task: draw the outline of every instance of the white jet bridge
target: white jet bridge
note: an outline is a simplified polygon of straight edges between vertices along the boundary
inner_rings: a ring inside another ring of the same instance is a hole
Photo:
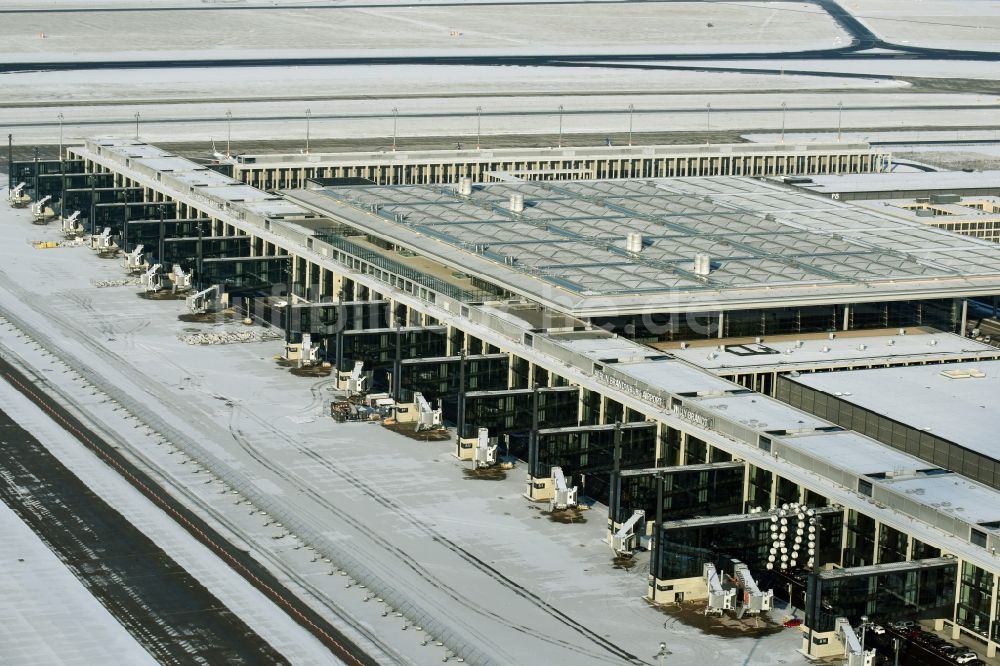
[[[162,276],[160,272],[162,267],[161,264],[154,264],[143,274],[140,280],[142,285],[147,293],[152,293],[159,292],[162,288]]]
[[[569,487],[564,474],[562,468],[558,466],[553,466],[551,470],[551,477],[554,491],[552,499],[550,501],[550,510],[563,510],[577,506],[577,486]]]
[[[347,385],[346,389],[349,395],[356,394],[360,394],[365,393],[367,381],[367,376],[363,374],[364,361],[356,361],[349,377],[347,381]]]
[[[65,236],[69,238],[81,236],[85,228],[78,224],[81,213],[80,211],[74,211],[70,216],[61,218],[61,228]]]
[[[430,405],[421,392],[414,393],[414,402],[418,413],[415,431],[438,429],[442,426],[442,411],[440,408],[436,409],[432,409]]]
[[[644,533],[646,524],[644,510],[635,510],[628,520],[624,522],[616,533],[611,536],[611,544],[612,548],[617,555],[626,556],[631,556],[635,550],[639,548],[639,542],[641,535],[636,530],[637,526],[642,525]]]
[[[848,619],[843,617],[839,617],[835,619],[835,628],[843,643],[845,648],[845,655],[847,658],[847,666],[873,666],[876,654],[875,649],[867,650],[863,650],[860,640],[852,627]]]
[[[773,590],[761,591],[746,565],[742,563],[734,561],[734,577],[742,593],[736,616],[740,618],[747,613],[756,614],[772,610],[773,605]]]
[[[144,248],[144,244],[138,244],[132,252],[126,254],[123,258],[123,267],[128,273],[133,274],[144,272],[147,266],[145,262],[143,252]]]
[[[496,463],[496,453],[498,445],[490,445],[489,430],[486,428],[478,428],[478,434],[477,445],[473,452],[473,456],[472,461],[474,469],[490,467]]]
[[[704,612],[708,614],[722,615],[724,611],[733,609],[735,605],[736,588],[725,588],[713,562],[703,565],[703,575],[708,591],[708,602]]]
[[[34,224],[43,224],[47,223],[49,219],[53,218],[55,214],[54,210],[50,207],[46,205],[52,198],[52,196],[48,195],[32,205],[31,210]]]
[[[30,197],[24,190],[26,183],[21,182],[9,191],[7,200],[11,207],[18,208],[25,208],[30,202]]]
[[[178,293],[190,290],[192,286],[192,274],[189,272],[185,272],[179,264],[173,264],[172,271],[172,280],[173,284],[172,289],[173,293]]]
[[[221,289],[220,285],[214,285],[195,294],[187,296],[185,300],[189,314],[204,314],[210,311],[215,311],[218,307],[221,301]]]

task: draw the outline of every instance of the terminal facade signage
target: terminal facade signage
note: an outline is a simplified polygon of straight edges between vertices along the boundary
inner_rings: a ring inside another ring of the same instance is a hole
[[[613,388],[638,399],[660,409],[666,408],[666,400],[661,396],[622,379],[615,377],[609,375],[600,370],[594,369],[594,376],[601,381]]]

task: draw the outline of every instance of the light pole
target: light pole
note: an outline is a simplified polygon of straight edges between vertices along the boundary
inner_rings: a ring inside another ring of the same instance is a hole
[[[842,133],[842,120],[843,102],[839,100],[838,105],[838,132],[837,139],[839,143],[841,141]]]
[[[392,151],[395,152],[397,147],[397,130],[398,112],[398,108],[392,107],[393,121]]]
[[[227,149],[226,153],[227,157],[231,156],[231,124],[232,114],[231,110],[227,110],[225,115],[227,119]]]
[[[477,134],[476,149],[480,151],[481,145],[481,124],[482,106],[476,106],[477,116]]]
[[[307,108],[305,111],[306,126],[305,147],[305,152],[307,155],[310,151],[310,131],[311,109]]]
[[[783,101],[781,104],[782,113],[781,132],[781,143],[784,143],[785,135],[786,118],[787,104]]]
[[[136,124],[136,140],[139,140],[139,130],[140,116],[140,112],[136,111],[134,115]]]
[[[867,628],[869,620],[868,616],[864,615],[860,617],[861,621],[861,647],[862,653],[864,653],[865,647],[866,628]]]
[[[627,110],[629,115],[628,128],[628,146],[632,146],[633,122],[634,108],[634,104],[628,104]]]
[[[563,105],[559,105],[558,108],[559,123],[558,124],[558,147],[562,148],[562,131],[563,113],[564,109]]]
[[[710,122],[711,118],[711,104],[710,102],[706,104],[706,130],[711,131],[711,126]]]
[[[61,112],[57,115],[59,122],[59,155],[61,161],[63,152],[63,122],[64,116]]]
[[[663,666],[665,657],[669,653],[667,650],[667,646],[665,642],[661,642],[659,645],[659,650],[656,656],[658,657],[659,661],[659,666]]]

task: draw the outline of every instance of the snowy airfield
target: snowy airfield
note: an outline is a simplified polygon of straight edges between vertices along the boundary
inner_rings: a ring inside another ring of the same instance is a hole
[[[482,135],[554,135],[559,127],[557,106],[564,106],[563,132],[623,134],[628,127],[627,106],[634,105],[633,132],[729,130],[743,131],[820,130],[836,127],[838,102],[844,104],[844,128],[880,130],[912,127],[965,128],[995,126],[1000,98],[997,92],[998,62],[899,58],[883,48],[885,57],[854,59],[835,56],[851,44],[851,36],[814,2],[522,2],[499,5],[469,1],[408,3],[226,2],[165,1],[152,4],[155,11],[81,11],[88,2],[53,0],[40,3],[6,2],[0,11],[35,10],[0,15],[0,55],[13,63],[104,60],[138,64],[167,59],[192,60],[318,56],[430,58],[419,64],[371,64],[113,69],[0,73],[0,127],[21,143],[58,143],[60,113],[65,141],[106,134],[134,135],[137,112],[143,139],[159,141],[223,141],[229,130],[234,141],[304,138],[306,109],[310,110],[312,138],[369,138],[373,149],[393,133],[392,108],[398,109],[397,136],[474,136],[477,124],[476,107],[482,107]],[[998,31],[989,29],[1000,17],[998,2],[877,2],[847,4],[877,36],[896,40],[900,30],[926,30],[940,47],[989,49]],[[567,62],[526,66],[435,63],[434,58],[494,56],[500,59],[536,54],[637,55],[631,62]],[[746,60],[654,61],[653,55],[660,54],[746,53]],[[919,85],[921,79],[975,79],[981,84],[940,91]],[[126,0],[90,4],[117,10],[149,6]],[[831,50],[829,56],[792,58],[789,53]],[[894,12],[913,17],[914,24],[891,19]]]

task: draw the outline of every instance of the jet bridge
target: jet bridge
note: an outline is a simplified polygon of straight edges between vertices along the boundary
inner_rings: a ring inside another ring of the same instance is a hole
[[[847,666],[873,666],[876,653],[875,649],[865,650],[862,647],[861,642],[853,628],[852,628],[848,619],[844,617],[838,617],[835,621],[836,631],[844,645],[844,652],[847,659]]]
[[[611,546],[615,553],[620,556],[631,556],[638,547],[639,549],[641,537],[645,536],[646,528],[646,515],[644,510],[635,510],[632,516],[611,536]],[[637,530],[641,525],[641,531],[637,532]]]
[[[761,591],[747,566],[740,562],[734,560],[734,578],[742,595],[737,604],[737,618],[741,618],[746,614],[754,615],[769,611],[773,608],[773,590]]]
[[[722,615],[725,611],[734,609],[735,603],[736,589],[732,587],[725,588],[714,563],[705,563],[703,567],[703,576],[708,590],[708,602],[704,612],[708,614]]]
[[[576,486],[570,487],[561,467],[557,466],[553,466],[551,470],[551,477],[554,490],[554,494],[550,502],[550,510],[552,511],[568,509],[577,506],[577,494],[578,490]]]

